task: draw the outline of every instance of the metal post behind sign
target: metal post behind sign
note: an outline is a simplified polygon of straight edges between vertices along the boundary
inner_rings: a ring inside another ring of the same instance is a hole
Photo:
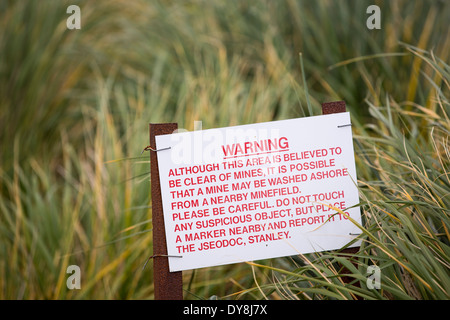
[[[335,102],[323,103],[322,106],[322,113],[323,115],[336,113],[346,112],[346,106],[345,101],[337,101]],[[359,251],[360,247],[354,247],[350,248],[347,248],[340,251],[341,253],[346,254],[355,254]],[[348,284],[353,280],[352,277],[343,276],[342,279],[344,283]],[[348,273],[346,268],[344,273]],[[355,263],[352,264],[356,267]]]
[[[160,183],[157,155],[156,151],[150,151],[151,177],[152,214],[153,234],[153,267],[154,289],[154,296],[155,300],[183,300],[182,275],[182,271],[170,272],[168,258],[163,211]],[[155,136],[167,134],[172,134],[178,127],[178,123],[165,123],[161,124],[149,124],[150,138],[150,150],[156,150]]]

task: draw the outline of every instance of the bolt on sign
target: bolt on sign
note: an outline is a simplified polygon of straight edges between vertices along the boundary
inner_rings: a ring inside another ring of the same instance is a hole
[[[185,132],[156,136],[157,152],[170,272],[314,252],[339,249],[353,240],[359,229],[355,223],[361,224],[359,202],[350,117],[349,112],[223,128]],[[349,247],[360,246],[359,241],[352,243]]]

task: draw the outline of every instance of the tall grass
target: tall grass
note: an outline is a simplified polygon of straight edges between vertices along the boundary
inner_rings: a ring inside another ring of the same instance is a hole
[[[178,122],[180,127],[192,130],[195,121],[202,121],[203,129],[320,114],[320,102],[345,99],[353,119],[361,204],[364,221],[361,232],[363,244],[358,253],[345,258],[340,253],[326,253],[202,269],[184,273],[185,298],[353,299],[359,296],[368,299],[448,298],[449,266],[448,195],[449,189],[449,31],[447,22],[450,6],[442,1],[376,1],[382,9],[382,30],[367,30],[365,9],[374,1],[190,1],[181,3],[168,1],[41,1],[0,1],[0,256],[0,299],[153,299],[152,265],[142,268],[152,251],[151,216],[148,155],[138,156],[148,142],[148,122]],[[82,30],[66,30],[66,7],[72,4],[81,6]],[[365,287],[367,265],[381,267],[382,290],[370,290]],[[81,290],[66,289],[67,266],[73,264],[81,266]],[[350,284],[343,283],[344,272],[354,281]]]

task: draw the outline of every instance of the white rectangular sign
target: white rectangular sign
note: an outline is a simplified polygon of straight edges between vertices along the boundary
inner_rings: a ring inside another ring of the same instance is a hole
[[[156,136],[157,153],[169,260],[170,271],[176,271],[314,252],[338,249],[351,241],[359,230],[347,217],[361,223],[359,207],[347,209],[359,203],[350,116],[347,112],[334,114],[231,127],[187,132]],[[340,208],[344,215],[332,208]]]

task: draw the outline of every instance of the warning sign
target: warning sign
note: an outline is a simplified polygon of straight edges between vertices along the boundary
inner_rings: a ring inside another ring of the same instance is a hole
[[[314,252],[339,249],[351,241],[359,230],[348,218],[361,223],[359,207],[349,208],[359,204],[353,146],[349,112],[224,128],[186,132],[156,136],[157,153],[168,251],[170,271],[176,271]]]

